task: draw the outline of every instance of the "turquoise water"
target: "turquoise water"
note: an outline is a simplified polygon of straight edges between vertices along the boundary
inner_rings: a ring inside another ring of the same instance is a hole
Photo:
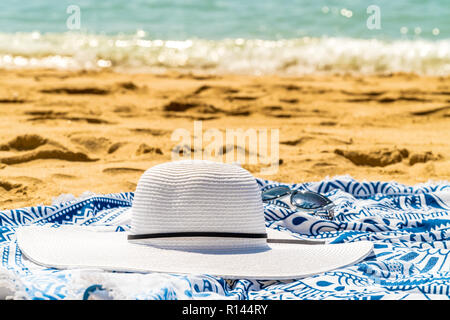
[[[418,36],[429,39],[442,39],[450,36],[450,2],[446,0],[423,1],[386,0],[382,1],[328,0],[307,1],[303,0],[270,0],[266,1],[244,0],[114,0],[103,1],[83,0],[57,1],[53,0],[2,0],[0,4],[0,31],[5,32],[67,32],[66,21],[69,15],[65,12],[69,5],[78,5],[81,12],[81,30],[94,33],[116,34],[121,33],[135,33],[137,29],[146,31],[151,38],[177,40],[193,38],[214,39],[237,38],[256,39],[287,39],[308,36],[316,37],[327,36],[362,38],[385,38],[400,39],[406,36],[400,32],[402,27],[409,28],[406,37],[414,37]],[[380,9],[381,29],[368,30],[366,23],[370,15],[366,12],[368,5],[377,5]],[[436,28],[440,31],[437,36],[431,32]]]
[[[450,74],[450,0],[417,1],[393,0],[366,1],[346,0],[337,1],[275,0],[260,1],[240,0],[112,0],[106,1],[2,0],[0,4],[0,67],[5,67],[114,68],[162,71],[172,68],[202,70],[208,72],[279,73],[294,74],[312,72],[346,71],[367,72],[413,71],[421,73]],[[80,13],[66,10],[72,5],[76,5]],[[367,11],[372,4],[377,11]]]

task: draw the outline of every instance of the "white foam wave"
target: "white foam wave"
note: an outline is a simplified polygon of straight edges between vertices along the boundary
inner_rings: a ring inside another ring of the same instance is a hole
[[[305,38],[280,40],[263,40],[235,39],[215,40],[191,39],[182,41],[164,40],[149,40],[137,34],[133,36],[118,35],[114,36],[71,33],[55,34],[34,33],[0,34],[0,68],[32,68],[89,69],[114,68],[119,70],[142,71],[157,71],[176,70],[199,71],[211,73],[280,74],[292,75],[319,72],[345,72],[368,73],[409,72],[433,75],[450,75],[450,39],[437,41],[421,40],[404,40],[386,41],[371,39],[333,38]]]

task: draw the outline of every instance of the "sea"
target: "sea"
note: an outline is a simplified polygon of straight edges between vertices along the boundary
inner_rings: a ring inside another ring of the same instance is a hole
[[[257,0],[0,0],[0,68],[110,69],[134,72],[164,72],[172,70],[192,72],[246,74],[271,74],[294,75],[313,73],[375,73],[412,72],[428,75],[450,75],[450,0]]]

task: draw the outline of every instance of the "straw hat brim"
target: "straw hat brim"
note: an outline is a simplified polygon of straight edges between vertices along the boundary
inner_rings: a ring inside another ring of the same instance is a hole
[[[98,268],[110,271],[133,272],[156,272],[186,274],[206,274],[224,277],[230,279],[293,279],[306,277],[357,263],[366,257],[371,251],[373,247],[372,243],[365,241],[341,244],[301,244],[269,243],[270,249],[261,251],[230,253],[204,253],[162,249],[140,244],[130,243],[127,239],[127,232],[102,232],[90,230],[86,227],[64,226],[57,228],[52,228],[40,226],[30,226],[20,227],[16,234],[19,247],[23,254],[34,263],[48,267],[63,269],[80,268]],[[277,231],[268,229],[269,238],[277,237]],[[291,237],[283,233],[278,232],[280,239],[286,239]]]

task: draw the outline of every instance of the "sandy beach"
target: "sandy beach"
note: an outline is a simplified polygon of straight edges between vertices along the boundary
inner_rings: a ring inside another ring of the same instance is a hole
[[[79,196],[86,191],[103,194],[134,191],[139,177],[149,167],[172,159],[171,149],[177,144],[171,138],[173,131],[180,128],[192,131],[194,120],[202,120],[203,129],[267,128],[279,130],[279,168],[276,174],[260,175],[259,165],[242,165],[257,177],[284,182],[299,182],[316,181],[337,175],[349,175],[359,180],[395,181],[412,185],[430,180],[450,180],[450,77],[432,77],[409,74],[373,75],[309,75],[294,77],[227,75],[211,76],[178,73],[147,74],[83,71],[31,70],[23,69],[0,72],[0,210],[51,203],[60,194]]]

